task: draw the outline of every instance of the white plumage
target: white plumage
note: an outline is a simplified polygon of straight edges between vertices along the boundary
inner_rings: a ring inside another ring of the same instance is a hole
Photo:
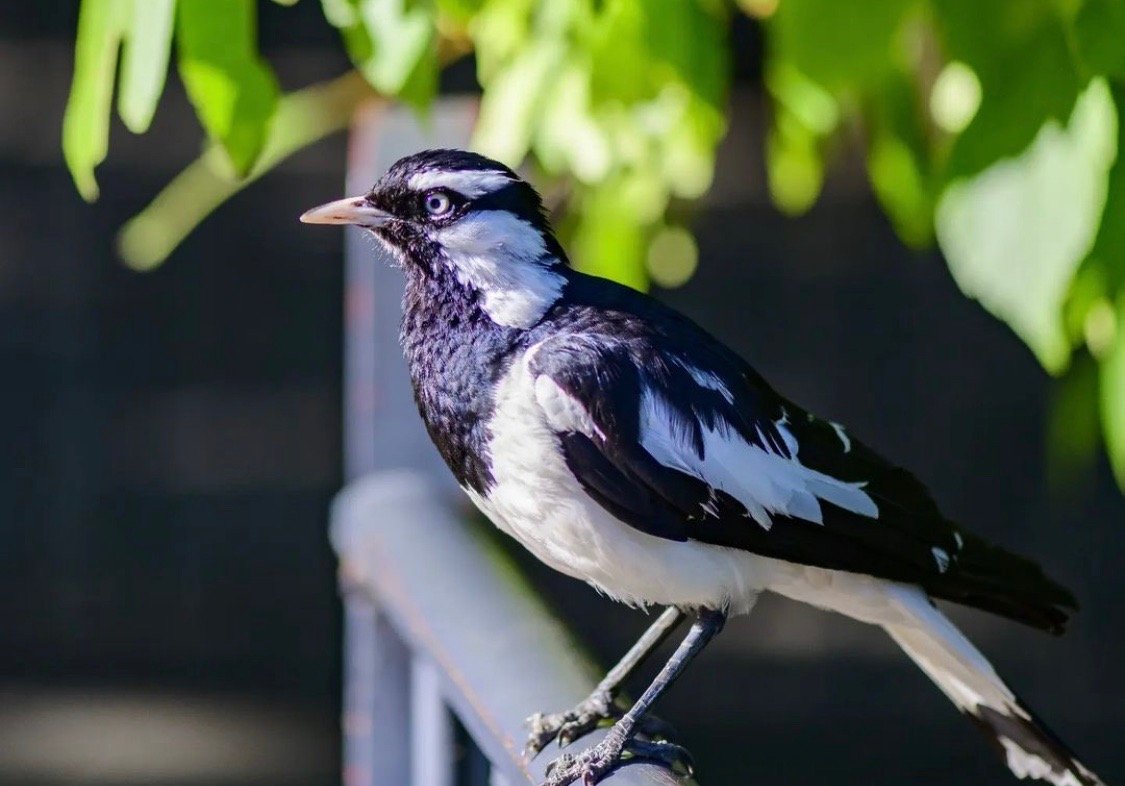
[[[660,463],[703,480],[714,488],[723,490],[743,504],[752,518],[767,531],[772,525],[771,514],[781,514],[823,524],[820,500],[830,502],[846,510],[874,519],[878,517],[878,509],[870,496],[862,490],[863,484],[842,481],[804,466],[798,458],[799,445],[783,423],[776,425],[792,456],[787,457],[747,442],[731,427],[719,420],[713,428],[702,423],[703,455],[699,456],[674,429],[675,414],[655,390],[645,390],[640,407],[640,433],[642,446]]]

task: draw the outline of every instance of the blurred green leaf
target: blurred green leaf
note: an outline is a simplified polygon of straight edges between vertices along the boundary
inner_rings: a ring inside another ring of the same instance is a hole
[[[1122,328],[1125,323],[1125,293],[1116,298],[1116,340],[1101,364],[1100,375],[1100,394],[1101,416],[1110,462],[1119,485],[1125,489],[1125,332]]]
[[[644,192],[652,187],[627,175],[620,175],[602,185],[586,192],[579,207],[577,223],[570,244],[576,266],[586,272],[611,279],[640,290],[647,289],[648,280],[645,263],[648,246],[648,233],[645,226],[632,211],[636,198],[644,198]]]
[[[876,99],[867,113],[870,134],[867,162],[869,178],[876,197],[890,218],[900,238],[909,245],[919,247],[929,244],[933,238],[934,185],[930,165],[929,145],[917,106],[919,98],[912,83],[902,74],[894,74],[884,80],[881,90],[874,93]]]
[[[118,106],[119,113],[126,127],[134,133],[143,133],[150,125],[165,83],[172,40],[175,0],[131,0],[131,17],[123,47]]]
[[[176,29],[180,75],[199,118],[210,137],[221,145],[234,172],[240,176],[248,173],[262,149],[280,91],[272,71],[258,53],[256,42],[256,6],[254,0],[186,0],[178,4]]]
[[[1125,120],[1125,83],[1117,82],[1111,84],[1111,96],[1117,112],[1117,157],[1109,171],[1105,204],[1096,238],[1082,267],[1102,287],[1100,294],[1113,300],[1119,292],[1125,291]]]
[[[541,107],[565,54],[565,50],[559,42],[548,40],[535,40],[493,76],[482,99],[478,120],[471,145],[474,149],[511,165],[518,165],[527,153],[541,116]]]
[[[247,176],[241,179],[231,178],[223,150],[214,143],[200,157],[169,183],[147,207],[124,226],[119,237],[119,250],[127,265],[138,270],[149,270],[159,266],[184,238],[218,206],[296,151],[332,133],[346,128],[360,102],[372,99],[370,88],[359,73],[351,72],[333,80],[308,87],[285,96],[278,102],[275,120],[271,125],[260,156]]]
[[[1065,122],[1088,78],[1080,75],[1068,38],[1068,30],[1053,0],[933,0],[933,7],[947,58],[964,63],[980,79],[981,103],[971,122],[954,142],[947,164],[946,177],[950,180],[974,174],[1000,159],[1017,155],[1029,145],[1047,121]]]
[[[805,124],[798,115],[790,110],[786,103],[775,108],[775,118],[766,138],[766,169],[768,186],[772,200],[779,209],[789,215],[798,215],[810,209],[819,195],[824,180],[824,161],[820,150],[821,136]]]
[[[767,21],[771,60],[786,63],[830,92],[837,93],[854,89],[856,85],[878,82],[896,63],[895,47],[904,20],[914,12],[920,4],[906,0],[866,0],[854,3],[835,0],[781,0],[774,15]]]
[[[79,193],[88,201],[96,200],[99,192],[93,169],[107,156],[112,94],[119,47],[129,18],[130,0],[83,0],[80,9],[75,51],[74,75],[63,121],[63,150],[65,159]]]
[[[1071,349],[1063,321],[1063,305],[1075,272],[1092,245],[1106,199],[1106,174],[1116,154],[1118,120],[1108,88],[1102,80],[1095,80],[1081,97],[1066,128],[1049,121],[1023,155],[995,164],[973,177],[953,183],[942,196],[936,212],[937,237],[959,287],[1010,326],[1035,353],[1045,368],[1056,373],[1066,367]]]
[[[1075,39],[1085,65],[1093,73],[1104,74],[1119,78],[1125,77],[1125,0],[1085,0],[1074,22]]]
[[[480,10],[469,23],[469,31],[475,46],[478,78],[482,85],[488,84],[503,66],[513,58],[527,42],[532,23],[532,14],[536,6],[536,0],[484,0]]]
[[[437,91],[438,61],[433,4],[422,0],[322,0],[325,14],[329,21],[340,29],[350,58],[377,91],[389,97],[396,97],[419,110],[428,107]]]

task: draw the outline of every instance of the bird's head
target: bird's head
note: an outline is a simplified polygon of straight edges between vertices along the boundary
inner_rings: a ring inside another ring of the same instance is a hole
[[[436,278],[476,292],[486,313],[497,323],[511,327],[529,327],[560,297],[564,283],[565,254],[553,236],[537,192],[505,165],[471,152],[441,149],[420,152],[398,160],[368,193],[331,202],[302,214],[303,223],[350,224],[369,230],[400,263],[410,277]]]

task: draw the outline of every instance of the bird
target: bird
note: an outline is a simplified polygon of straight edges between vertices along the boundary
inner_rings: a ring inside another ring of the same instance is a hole
[[[552,740],[567,746],[601,724],[613,723],[601,741],[576,754],[564,753],[548,767],[546,785],[592,784],[631,759],[655,762],[689,772],[694,763],[650,709],[732,616],[748,614],[763,593],[771,592],[881,627],[992,742],[1013,774],[1062,786],[1104,786],[1022,701],[975,646],[935,605],[935,598],[980,609],[1059,635],[1077,602],[1036,564],[949,521],[919,479],[871,449],[840,424],[817,417],[780,394],[741,357],[686,316],[645,293],[575,270],[554,233],[538,192],[510,167],[470,151],[433,148],[401,158],[364,194],[327,203],[300,216],[305,223],[354,225],[371,234],[405,273],[400,339],[420,417],[433,443],[466,494],[493,523],[548,565],[631,607],[664,607],[649,629],[586,699],[570,710],[530,716],[527,755],[537,756]],[[684,620],[689,630],[648,687],[630,707],[620,702],[623,683]]]

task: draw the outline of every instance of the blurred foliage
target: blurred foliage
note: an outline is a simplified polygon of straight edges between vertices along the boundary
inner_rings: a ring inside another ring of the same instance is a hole
[[[560,222],[579,266],[642,287],[652,280],[673,287],[690,277],[699,256],[691,234],[668,218],[708,189],[727,122],[732,16],[741,12],[760,20],[766,35],[765,87],[773,109],[764,145],[768,188],[779,209],[796,215],[814,206],[835,158],[863,151],[870,188],[902,240],[915,248],[938,243],[960,288],[1012,328],[1051,374],[1077,369],[1060,391],[1048,439],[1074,463],[1091,456],[1102,436],[1121,485],[1125,484],[1125,166],[1119,155],[1125,94],[1125,0],[739,0],[321,0],[325,18],[338,32],[357,73],[285,96],[256,46],[256,0],[82,0],[76,46],[74,79],[63,127],[63,151],[81,195],[96,199],[95,167],[106,157],[115,82],[121,119],[133,133],[147,130],[161,94],[173,43],[179,72],[210,145],[122,234],[121,254],[138,269],[156,266],[211,209],[294,151],[345,125],[356,105],[376,95],[425,111],[436,95],[440,68],[466,52],[474,51],[483,95],[473,147],[515,166],[529,159],[537,182],[566,197]]]

